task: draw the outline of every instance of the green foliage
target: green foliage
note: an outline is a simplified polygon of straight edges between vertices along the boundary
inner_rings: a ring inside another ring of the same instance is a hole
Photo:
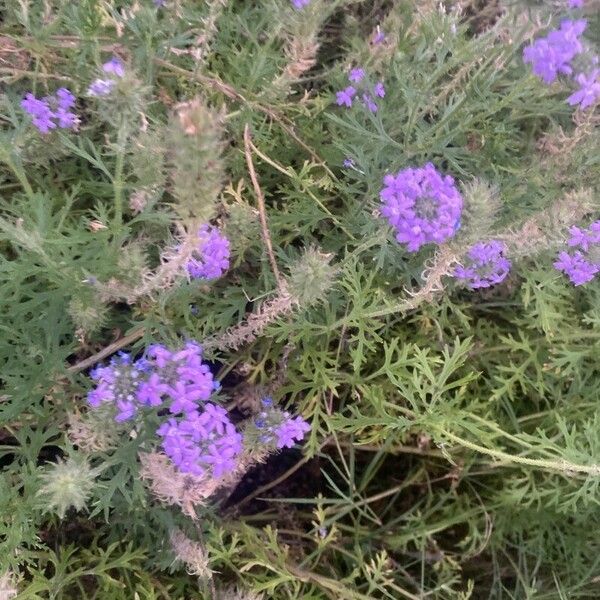
[[[545,87],[522,62],[522,49],[546,19],[558,20],[566,3],[313,0],[304,13],[285,0],[187,2],[168,0],[162,9],[151,2],[20,0],[2,6],[0,77],[7,84],[0,98],[0,461],[0,587],[13,586],[22,600],[235,598],[288,600],[432,598],[546,599],[597,598],[600,512],[600,283],[575,288],[551,266],[570,226],[600,218],[598,111],[572,113],[563,82]],[[152,449],[151,435],[87,410],[88,368],[122,347],[139,353],[152,342],[172,343],[184,339],[205,340],[225,400],[245,418],[255,393],[267,393],[313,423],[303,453],[285,452],[258,466],[239,487],[196,507],[195,518],[157,500],[140,476],[140,456]],[[460,231],[446,246],[408,254],[398,245],[378,210],[383,175],[430,161],[456,178],[466,202]],[[504,240],[514,265],[507,281],[486,291],[461,290],[449,275],[473,242],[491,236]],[[223,278],[210,282],[188,281],[176,258],[207,220],[221,227],[231,241],[231,268]],[[64,85],[78,95],[79,130],[39,135],[18,104],[26,92],[43,96]],[[387,88],[377,113],[336,107],[334,92],[347,85],[347,70],[360,64]],[[128,71],[111,98],[88,98],[85,91],[114,51]],[[213,577],[198,578],[171,542],[175,530],[202,548]],[[262,322],[234,351],[220,339],[254,316]],[[590,7],[588,32],[598,31],[600,19]],[[387,34],[383,44],[370,42],[377,25]],[[256,168],[258,191],[248,172],[248,158]],[[253,146],[243,145],[246,124]],[[261,222],[260,195],[267,205]],[[270,267],[276,261],[282,282]]]

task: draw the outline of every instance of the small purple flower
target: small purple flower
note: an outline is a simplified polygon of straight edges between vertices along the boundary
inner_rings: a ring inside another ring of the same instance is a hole
[[[122,78],[125,74],[125,70],[123,62],[117,57],[113,56],[110,60],[103,64],[102,67],[103,71],[108,74],[112,74],[118,77],[118,78]]]
[[[385,41],[385,35],[381,30],[379,26],[378,26],[376,31],[372,39],[372,43],[375,45],[379,45]]]
[[[383,82],[379,81],[381,82],[376,83],[374,87],[373,91],[375,95],[381,98],[385,98],[385,88]]]
[[[123,422],[131,419],[135,416],[136,412],[136,408],[135,404],[131,401],[124,401],[120,400],[115,403],[118,411],[115,417],[115,422]]]
[[[362,81],[365,76],[365,70],[359,67],[356,67],[351,70],[348,76],[349,81],[353,83],[358,83]]]
[[[568,0],[568,4],[569,8],[582,8],[584,4],[584,0]]]
[[[54,114],[46,100],[38,100],[32,93],[28,93],[21,102],[21,107],[32,117],[32,121],[35,127],[43,134],[47,134],[50,130],[55,128],[56,124],[52,119],[54,118]]]
[[[311,0],[291,0],[293,6],[297,9],[301,9],[305,7],[309,4]]]
[[[56,96],[58,107],[66,111],[74,107],[76,100],[75,96],[66,88],[59,88],[56,93]]]
[[[208,403],[202,411],[187,412],[180,421],[173,418],[159,427],[157,434],[163,438],[162,446],[166,454],[178,468],[182,472],[200,476],[207,475],[215,477],[219,477],[233,470],[237,464],[236,459],[242,450],[243,439],[229,419],[226,412],[223,408]]]
[[[276,447],[280,449],[284,447],[291,448],[296,441],[301,441],[306,433],[310,430],[310,425],[300,417],[298,416],[294,418],[289,418],[281,423],[275,431],[277,438],[276,443]]]
[[[378,111],[378,106],[371,95],[365,92],[362,96],[362,100],[364,104],[370,112],[375,113]]]
[[[55,129],[57,126],[64,129],[72,129],[76,127],[79,122],[77,115],[70,110],[75,104],[76,99],[70,91],[65,88],[59,88],[54,96],[49,96],[40,100],[30,93],[26,94],[25,98],[21,102],[21,107],[32,117],[32,121],[35,127],[43,134],[47,134],[51,129]]]
[[[456,229],[456,223],[460,220],[463,204],[463,200],[451,176],[440,174],[432,164],[428,163],[424,167],[403,169],[395,175],[385,175],[384,186],[380,193],[382,204],[381,213],[395,229],[397,242],[404,244],[409,252],[415,252],[423,245],[429,243],[439,244],[454,236]]]
[[[113,80],[109,80],[97,79],[92,82],[88,88],[87,92],[88,96],[96,97],[101,96],[106,96],[110,94],[117,83]]]
[[[203,225],[199,230],[198,235],[199,243],[193,258],[187,263],[187,270],[191,278],[199,278],[209,280],[219,278],[229,267],[230,245],[228,239],[221,234],[219,230],[208,225]]]
[[[166,3],[166,0],[154,0],[154,3],[155,7],[160,8],[164,7]]]
[[[351,107],[352,105],[353,99],[356,93],[356,88],[349,86],[342,90],[336,93],[336,103],[340,106],[344,106]]]
[[[471,289],[486,288],[501,282],[507,277],[511,266],[511,261],[504,256],[506,249],[505,244],[499,241],[491,241],[489,242],[479,242],[472,246],[467,255],[467,259],[464,265],[455,269],[454,276],[466,283]]]
[[[580,89],[572,94],[566,101],[572,106],[579,104],[579,108],[583,110],[596,103],[600,96],[600,69],[594,69],[590,74],[579,74],[575,79],[580,86]]]
[[[576,286],[582,285],[594,279],[595,275],[600,272],[600,221],[596,221],[590,225],[589,229],[582,229],[578,227],[571,227],[570,232],[571,236],[567,242],[568,246],[576,250],[572,253],[565,251],[561,251],[558,256],[558,260],[553,263],[555,268],[567,275],[572,283]]]
[[[558,30],[551,31],[547,37],[538,39],[531,45],[525,48],[523,52],[523,62],[532,64],[533,72],[548,84],[553,82],[559,74],[572,74],[572,68],[570,63],[575,56],[583,51],[583,47],[578,38],[583,32],[587,25],[587,21],[583,19],[575,21],[563,20]]]
[[[355,164],[353,159],[351,158],[345,158],[343,162],[343,166],[346,168],[353,168]]]

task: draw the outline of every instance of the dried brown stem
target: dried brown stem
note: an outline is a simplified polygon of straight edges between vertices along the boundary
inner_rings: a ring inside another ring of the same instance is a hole
[[[138,339],[142,337],[145,331],[143,327],[134,330],[101,350],[97,353],[67,368],[68,373],[76,373],[84,370],[99,362]]]
[[[250,176],[257,199],[263,240],[265,244],[273,273],[279,287],[281,290],[282,281],[276,261],[268,228],[264,196],[259,184],[252,158],[252,145],[248,123],[244,128],[244,144],[246,160]]]

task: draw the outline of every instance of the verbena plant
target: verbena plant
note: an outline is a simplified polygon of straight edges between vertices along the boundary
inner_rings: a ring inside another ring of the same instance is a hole
[[[0,44],[2,200],[0,218],[0,441],[0,598],[184,599],[597,598],[600,581],[597,532],[600,521],[600,338],[599,129],[596,55],[600,24],[598,0],[509,1],[209,0],[205,2],[19,0],[3,3]],[[212,415],[195,438],[180,422],[208,410]],[[227,430],[227,460],[208,446]],[[159,374],[141,401],[135,379],[147,381]]]

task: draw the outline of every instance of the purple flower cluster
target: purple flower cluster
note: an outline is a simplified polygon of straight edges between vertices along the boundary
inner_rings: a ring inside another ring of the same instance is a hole
[[[358,87],[351,85],[336,93],[336,102],[338,106],[342,106],[351,107],[355,98],[358,94],[364,106],[368,108],[371,112],[376,113],[378,109],[376,98],[385,98],[385,88],[383,82],[379,81],[374,86],[370,86],[366,81],[366,71],[361,67],[356,67],[351,69],[348,75],[349,82],[357,85]]]
[[[191,340],[180,349],[173,351],[158,343],[149,347],[145,357],[135,360],[127,353],[120,353],[105,366],[98,367],[89,374],[96,385],[88,394],[88,401],[93,409],[105,405],[113,408],[115,421],[120,422],[132,419],[143,409],[155,408],[155,414],[165,417],[156,432],[160,438],[163,451],[180,471],[198,476],[220,477],[236,468],[238,458],[244,447],[244,437],[236,429],[224,407],[208,401],[219,385],[213,378],[209,368],[202,360],[202,347]],[[274,407],[271,399],[266,397],[263,401],[263,410],[254,420],[252,429],[257,443],[268,448],[290,447],[302,439],[310,427],[301,417],[295,417]]]
[[[260,442],[268,446],[270,445],[280,449],[286,447],[291,448],[295,442],[301,441],[306,433],[310,430],[310,425],[299,416],[293,417],[286,411],[282,411],[274,407],[272,399],[268,397],[262,400],[262,411],[254,418],[254,425],[259,435]]]
[[[309,4],[311,0],[291,0],[292,4],[295,8],[299,10],[305,7]]]
[[[163,451],[181,471],[200,476],[206,474],[218,477],[235,468],[235,459],[242,450],[242,438],[229,419],[225,409],[207,401],[219,384],[215,382],[208,366],[202,362],[202,348],[196,342],[188,342],[181,350],[172,351],[161,345],[149,346],[147,357],[133,361],[129,354],[121,353],[106,366],[98,367],[90,373],[97,386],[88,395],[88,403],[95,408],[107,403],[115,406],[115,420],[121,422],[132,419],[143,408],[159,408],[168,411],[169,417],[156,432],[162,438]]]
[[[54,96],[49,96],[38,100],[32,93],[28,93],[20,103],[22,108],[32,117],[32,121],[35,127],[43,134],[47,134],[51,130],[57,127],[65,129],[72,129],[76,127],[79,121],[77,115],[71,110],[75,105],[76,100],[72,93],[65,88],[59,88]]]
[[[584,4],[584,0],[569,0],[569,8],[582,8]]]
[[[88,96],[107,96],[112,92],[117,82],[117,80],[123,78],[125,74],[125,68],[123,62],[117,57],[113,56],[110,60],[103,64],[102,69],[107,75],[112,76],[111,78],[99,78],[94,80],[90,85],[87,92]]]
[[[229,267],[230,245],[228,239],[221,234],[219,230],[206,224],[201,226],[198,232],[198,236],[199,242],[193,258],[187,263],[187,271],[192,278],[199,278],[209,280],[219,278]]]
[[[170,413],[175,415],[196,410],[199,402],[206,401],[218,386],[213,377],[208,366],[202,362],[202,348],[196,342],[188,342],[181,351],[173,352],[161,345],[149,346],[147,357],[132,361],[130,355],[123,353],[112,359],[109,365],[96,368],[89,375],[98,384],[88,395],[88,401],[94,409],[104,403],[113,404],[116,408],[115,420],[124,421],[133,418],[141,407],[159,407],[168,401]]]
[[[579,84],[580,88],[570,96],[569,96],[567,100],[570,106],[579,105],[582,110],[583,110],[596,103],[600,97],[600,69],[595,68],[588,74],[580,73],[575,77],[575,81]]]
[[[506,247],[504,243],[495,240],[487,242],[479,242],[472,246],[467,255],[467,260],[465,265],[456,268],[454,273],[455,277],[464,281],[471,289],[486,288],[499,283],[505,279],[509,272],[511,265],[511,261],[505,257]]]
[[[547,37],[538,39],[531,45],[525,48],[523,52],[524,62],[532,64],[533,72],[548,84],[553,82],[559,73],[570,75],[572,71],[571,61],[575,56],[583,51],[583,46],[578,38],[586,28],[587,20],[582,19],[577,21],[563,20],[558,30],[551,31]]]
[[[408,251],[415,252],[423,245],[429,243],[439,244],[452,237],[458,229],[463,205],[463,200],[451,176],[439,174],[433,164],[429,163],[420,168],[407,168],[394,175],[387,175],[384,179],[384,186],[380,193],[382,204],[381,213],[395,229],[397,242],[406,244]]]
[[[236,468],[236,459],[243,449],[243,439],[229,419],[225,409],[212,403],[206,403],[202,410],[197,410],[186,412],[181,419],[171,418],[156,431],[163,439],[162,445],[165,453],[178,468],[181,472],[190,473],[197,476],[202,476],[208,473],[215,477],[220,477]]]
[[[561,251],[558,256],[558,260],[554,263],[554,267],[568,276],[571,282],[576,286],[584,284],[592,280],[600,270],[600,221],[596,221],[590,225],[589,229],[582,229],[575,226],[569,229],[571,236],[567,242],[568,246],[574,249],[574,252]]]
[[[538,39],[531,45],[525,48],[523,52],[524,62],[532,64],[533,72],[543,79],[545,83],[551,83],[561,74],[572,76],[573,72],[573,58],[584,51],[583,45],[579,38],[586,28],[588,22],[584,19],[578,20],[563,20],[558,30],[551,31],[547,37]],[[594,56],[590,58],[594,68],[588,73],[582,72],[573,77],[574,81],[579,85],[579,89],[567,98],[567,102],[572,106],[578,105],[583,110],[595,104],[600,98],[600,69],[595,67],[598,63],[598,57]],[[583,4],[582,0],[570,0],[570,8],[581,8]]]

